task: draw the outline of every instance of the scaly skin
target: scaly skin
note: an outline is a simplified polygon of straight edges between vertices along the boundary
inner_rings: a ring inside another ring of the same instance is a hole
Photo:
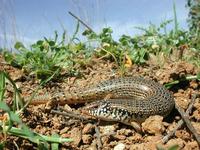
[[[52,99],[56,98],[60,104],[72,104],[79,103],[92,102],[84,107],[84,112],[92,116],[105,120],[119,121],[125,123],[133,121],[141,122],[148,117],[152,115],[160,115],[165,116],[169,114],[174,106],[174,99],[170,92],[158,83],[151,80],[140,77],[125,77],[123,78],[118,78],[105,81],[93,87],[75,92],[69,93],[57,93],[53,95]],[[47,100],[41,100],[39,97],[32,101],[32,103],[43,103]]]

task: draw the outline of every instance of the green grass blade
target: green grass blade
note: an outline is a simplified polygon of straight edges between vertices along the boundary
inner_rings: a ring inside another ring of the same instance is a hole
[[[72,36],[71,40],[70,41],[70,45],[76,38],[77,40],[76,36],[78,33],[80,26],[79,28],[80,24],[78,20],[77,25],[75,31]]]
[[[51,150],[59,150],[59,144],[57,143],[52,143],[51,146]]]
[[[33,142],[38,144],[38,141],[43,141],[56,143],[71,142],[72,140],[73,139],[65,138],[51,136],[47,136],[43,135],[33,132],[32,131],[32,135],[30,137],[29,134],[28,135],[22,127],[22,129],[20,128],[12,127],[9,131],[10,134],[21,137],[31,140]],[[30,131],[28,128],[28,127],[26,128]],[[5,127],[8,128],[8,126]]]
[[[59,148],[59,144],[57,143],[51,143],[51,150],[58,150]],[[52,137],[59,138],[59,135],[58,134],[54,134],[53,136],[52,134]]]
[[[173,6],[174,20],[174,30],[175,36],[178,32],[178,22],[177,18],[176,7],[175,2],[173,2]]]
[[[4,148],[4,144],[5,146],[4,142],[0,142],[0,150],[3,150]]]
[[[164,84],[165,87],[169,89],[170,88],[174,85],[175,85],[183,81],[194,80],[200,80],[200,74],[196,74],[198,75],[190,76],[177,80],[175,80],[171,82]]]
[[[0,74],[0,101],[3,101],[4,97],[5,89],[5,76],[3,71],[1,71]]]
[[[169,148],[167,149],[170,150],[178,150],[179,149],[179,145],[174,145]]]
[[[7,80],[11,83],[14,89],[14,98],[13,109],[14,111],[19,110],[19,108],[23,107],[23,103],[22,99],[20,95],[20,92],[15,83],[10,77],[7,73],[4,72],[4,75]]]
[[[7,112],[10,112],[10,108],[7,106],[5,102],[1,101],[0,102],[0,109]]]

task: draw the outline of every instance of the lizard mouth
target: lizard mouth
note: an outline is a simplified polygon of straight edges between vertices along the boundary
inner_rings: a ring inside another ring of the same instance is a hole
[[[100,100],[102,101],[98,101],[91,103],[87,104],[89,105],[84,106],[82,110],[83,112],[93,116],[99,116],[107,114],[110,109],[110,103],[104,100]]]

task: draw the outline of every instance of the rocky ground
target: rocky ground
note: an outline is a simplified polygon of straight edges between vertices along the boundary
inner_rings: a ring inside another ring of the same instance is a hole
[[[127,149],[134,150],[136,149],[141,150],[151,150],[157,147],[169,148],[170,147],[177,144],[180,149],[190,150],[194,149],[198,150],[199,148],[195,138],[185,125],[175,133],[175,135],[165,144],[162,143],[161,139],[175,127],[181,118],[177,111],[173,110],[171,114],[166,118],[159,116],[153,116],[147,119],[142,125],[143,133],[138,133],[131,127],[120,123],[102,122],[104,121],[96,122],[87,122],[56,114],[50,113],[51,109],[65,108],[67,109],[76,110],[81,107],[80,105],[64,106],[50,106],[47,104],[42,104],[40,105],[29,105],[26,111],[21,116],[24,123],[34,131],[46,135],[51,135],[56,133],[62,137],[68,137],[73,139],[75,141],[72,142],[60,144],[60,149],[82,149],[95,150],[99,148],[105,150],[115,149],[116,150],[123,150]],[[38,94],[51,93],[59,89],[63,89],[69,91],[87,87],[98,83],[101,81],[121,76],[121,72],[117,70],[117,66],[113,63],[109,61],[97,59],[94,58],[81,72],[83,76],[79,78],[73,77],[65,77],[60,81],[54,81],[49,83],[44,87],[38,91]],[[192,75],[196,75],[199,70],[193,65],[182,61],[174,62],[170,61],[165,63],[161,66],[155,65],[154,63],[150,62],[142,66],[132,65],[127,68],[125,75],[128,76],[134,76],[138,75],[153,79],[154,80],[163,84],[179,79],[182,77]],[[22,91],[22,96],[30,96],[39,85],[38,81],[33,78],[25,75],[22,71],[4,63],[3,57],[0,57],[0,70],[4,70],[9,73],[9,74],[16,84]],[[199,93],[200,86],[200,82],[196,80],[192,80],[190,81],[183,81],[169,89],[174,95],[176,103],[185,110],[186,110],[191,100],[193,94]],[[16,145],[22,149],[36,149],[36,145],[24,139],[13,136],[8,136],[6,140],[6,149],[17,149]],[[196,97],[196,101],[190,117],[191,122],[200,135],[200,99]],[[12,90],[7,92],[7,102],[11,103]]]

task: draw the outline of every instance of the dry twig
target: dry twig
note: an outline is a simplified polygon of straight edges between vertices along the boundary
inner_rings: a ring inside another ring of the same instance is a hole
[[[102,148],[102,144],[100,132],[97,126],[95,124],[95,130],[97,139],[97,143],[98,149],[99,150]]]
[[[189,119],[189,115],[184,112],[183,109],[176,105],[177,106],[175,106],[178,111],[180,114],[187,127],[192,133],[196,139],[198,143],[199,147],[200,145],[200,136],[197,132],[193,125],[192,125],[190,120]]]
[[[63,112],[55,110],[51,110],[51,113],[61,115],[70,117],[84,121],[90,122],[93,120],[90,118],[88,118],[84,116],[82,116],[79,114],[77,114],[73,112],[69,112],[67,111]]]
[[[95,33],[92,29],[91,27],[90,27],[78,17],[71,12],[69,11],[68,13],[76,19],[87,28],[91,31]]]
[[[192,99],[189,105],[187,110],[186,111],[185,113],[181,108],[176,105],[175,106],[175,107],[178,111],[180,114],[182,118],[178,123],[178,124],[174,129],[174,130],[169,133],[165,136],[164,136],[162,140],[164,144],[165,143],[168,142],[168,141],[175,133],[184,123],[185,122],[187,126],[194,135],[197,140],[198,144],[199,142],[199,136],[194,128],[191,124],[188,118],[190,117],[188,116],[191,112],[192,109],[195,102],[195,100],[197,96],[197,94],[194,94],[192,97]],[[188,126],[187,122],[188,124],[189,122],[189,128]],[[192,128],[192,132],[191,130]]]

